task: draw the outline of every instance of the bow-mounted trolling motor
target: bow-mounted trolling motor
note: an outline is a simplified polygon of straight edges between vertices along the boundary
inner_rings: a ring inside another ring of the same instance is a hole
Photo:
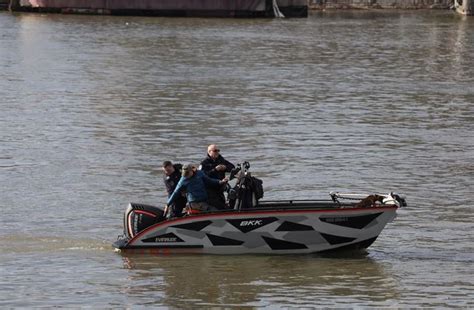
[[[368,194],[342,193],[330,191],[330,196],[333,202],[340,204],[340,200],[360,200],[356,205],[356,207],[368,207],[385,206],[389,206],[406,207],[407,205],[405,197],[396,193],[392,192],[388,194]]]

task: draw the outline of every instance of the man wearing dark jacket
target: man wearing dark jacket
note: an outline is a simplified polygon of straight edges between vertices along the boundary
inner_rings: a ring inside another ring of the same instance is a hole
[[[208,145],[207,153],[207,157],[202,161],[200,165],[200,169],[210,177],[220,180],[224,180],[226,172],[231,172],[235,167],[232,163],[226,160],[220,153],[218,146],[214,144]],[[223,191],[219,189],[208,188],[209,203],[219,209],[225,209],[225,199]]]
[[[164,183],[166,187],[168,198],[172,195],[181,177],[181,173],[182,165],[180,164],[175,164],[173,165],[171,161],[164,161],[162,168],[164,173],[163,178]],[[182,212],[186,205],[187,201],[186,197],[180,193],[177,197],[174,202],[169,208],[168,213],[169,217],[178,217],[182,216]]]

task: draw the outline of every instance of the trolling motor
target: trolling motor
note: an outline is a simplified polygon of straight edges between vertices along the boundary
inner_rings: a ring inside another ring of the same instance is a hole
[[[392,192],[388,194],[370,194],[344,193],[335,192],[331,191],[330,195],[334,203],[340,204],[340,199],[351,200],[361,200],[355,205],[358,207],[366,207],[375,206],[377,202],[381,205],[395,205],[399,207],[406,207],[407,203],[405,197],[396,193]]]

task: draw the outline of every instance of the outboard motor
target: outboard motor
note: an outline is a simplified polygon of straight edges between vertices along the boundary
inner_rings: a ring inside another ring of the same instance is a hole
[[[238,165],[235,171],[231,172],[231,178],[237,174],[237,182],[233,189],[229,189],[229,203],[230,207],[237,210],[246,209],[254,207],[258,204],[258,200],[262,198],[264,193],[262,184],[264,183],[261,180],[251,176],[251,173],[248,171],[251,165],[247,162]]]
[[[143,230],[152,225],[160,222],[165,220],[164,211],[158,207],[147,205],[134,203],[130,203],[127,208],[124,214],[124,233],[127,238],[130,239]]]

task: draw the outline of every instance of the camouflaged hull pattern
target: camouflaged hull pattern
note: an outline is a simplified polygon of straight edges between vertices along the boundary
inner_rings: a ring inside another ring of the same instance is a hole
[[[366,248],[376,239],[387,223],[395,219],[397,206],[354,209],[310,210],[284,210],[227,212],[219,214],[203,214],[183,217],[165,221],[151,226],[136,234],[133,238],[126,240],[120,240],[114,246],[121,250],[136,250],[146,253],[177,253],[244,254],[302,254],[333,250],[343,248]]]

